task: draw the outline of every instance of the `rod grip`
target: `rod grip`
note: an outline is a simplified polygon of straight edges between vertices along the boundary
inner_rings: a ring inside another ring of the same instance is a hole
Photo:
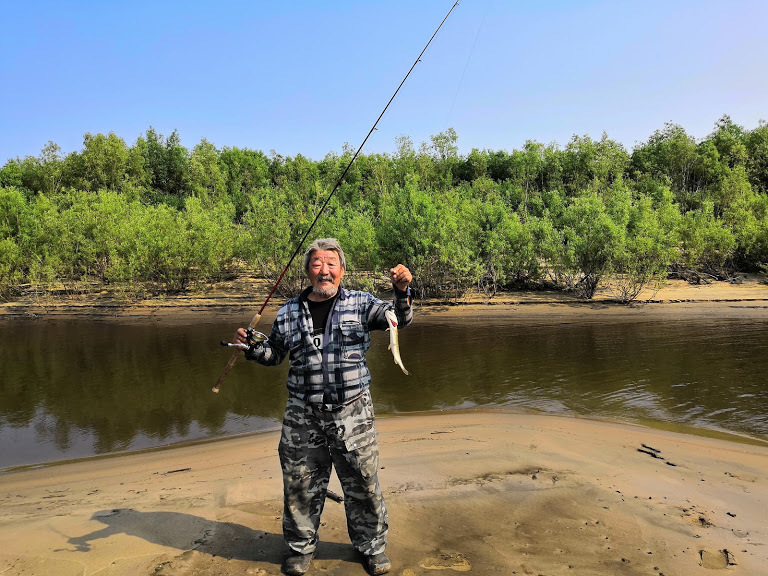
[[[231,356],[228,362],[216,383],[212,389],[212,392],[217,393],[219,392],[221,385],[240,355],[241,352],[235,351]],[[261,313],[257,313],[249,324],[249,328],[254,328],[258,323],[261,317]],[[225,341],[221,341],[222,345],[226,345]]]

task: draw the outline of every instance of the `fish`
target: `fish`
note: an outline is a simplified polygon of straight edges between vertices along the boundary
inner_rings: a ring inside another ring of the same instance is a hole
[[[390,309],[385,311],[385,317],[388,323],[388,330],[390,334],[390,343],[388,348],[393,354],[395,364],[399,366],[405,375],[411,375],[404,366],[399,352],[398,331],[398,321],[394,312]]]

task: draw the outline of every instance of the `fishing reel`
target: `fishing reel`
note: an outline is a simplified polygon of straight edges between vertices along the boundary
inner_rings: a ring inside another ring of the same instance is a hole
[[[229,342],[225,340],[221,340],[220,343],[223,346],[239,348],[245,350],[249,350],[257,344],[268,340],[268,336],[263,333],[258,331],[251,327],[246,329],[246,336],[247,344],[236,342],[238,343]]]

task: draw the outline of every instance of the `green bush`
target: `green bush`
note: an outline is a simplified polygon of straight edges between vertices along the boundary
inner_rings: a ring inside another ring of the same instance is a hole
[[[618,298],[630,302],[645,286],[661,283],[669,269],[694,280],[707,276],[726,278],[737,269],[760,270],[768,266],[768,205],[766,167],[768,132],[764,123],[750,132],[723,115],[710,135],[698,142],[677,125],[668,124],[629,153],[609,138],[574,137],[564,148],[527,141],[522,149],[510,152],[473,149],[466,157],[459,154],[457,133],[451,128],[416,147],[406,135],[398,140],[397,154],[361,154],[340,183],[338,179],[355,152],[345,144],[341,153],[330,152],[321,161],[237,148],[218,149],[204,139],[188,151],[175,131],[167,138],[150,128],[130,146],[114,134],[85,134],[82,150],[65,155],[50,141],[37,157],[9,160],[0,170],[0,295],[6,299],[27,283],[35,291],[88,289],[95,281],[132,290],[179,291],[225,278],[242,265],[275,282],[336,183],[340,185],[306,241],[322,236],[338,237],[349,257],[347,286],[369,289],[384,287],[388,268],[401,261],[414,271],[414,289],[422,296],[454,299],[476,285],[490,295],[500,288],[549,286],[592,298],[605,277],[616,274]],[[280,284],[281,295],[296,294],[306,283],[299,256]]]

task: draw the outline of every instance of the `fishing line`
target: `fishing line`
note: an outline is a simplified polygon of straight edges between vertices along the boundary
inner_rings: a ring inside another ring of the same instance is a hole
[[[331,191],[327,196],[307,230],[302,237],[261,307],[249,325],[248,330],[252,332],[266,306],[277,289],[284,276],[298,254],[316,223],[345,177],[349,170],[380,121],[417,64],[421,61],[421,58],[459,2],[457,0],[449,10],[404,77],[371,128],[342,173]],[[239,356],[239,352],[235,351],[232,355],[224,370],[211,391],[218,393],[220,386]]]
[[[446,126],[449,125],[455,105],[458,96],[464,80],[465,75],[472,57],[474,53],[476,45],[485,22],[488,10],[488,5],[486,5],[486,9],[479,27],[469,54],[458,85],[449,111]]]

